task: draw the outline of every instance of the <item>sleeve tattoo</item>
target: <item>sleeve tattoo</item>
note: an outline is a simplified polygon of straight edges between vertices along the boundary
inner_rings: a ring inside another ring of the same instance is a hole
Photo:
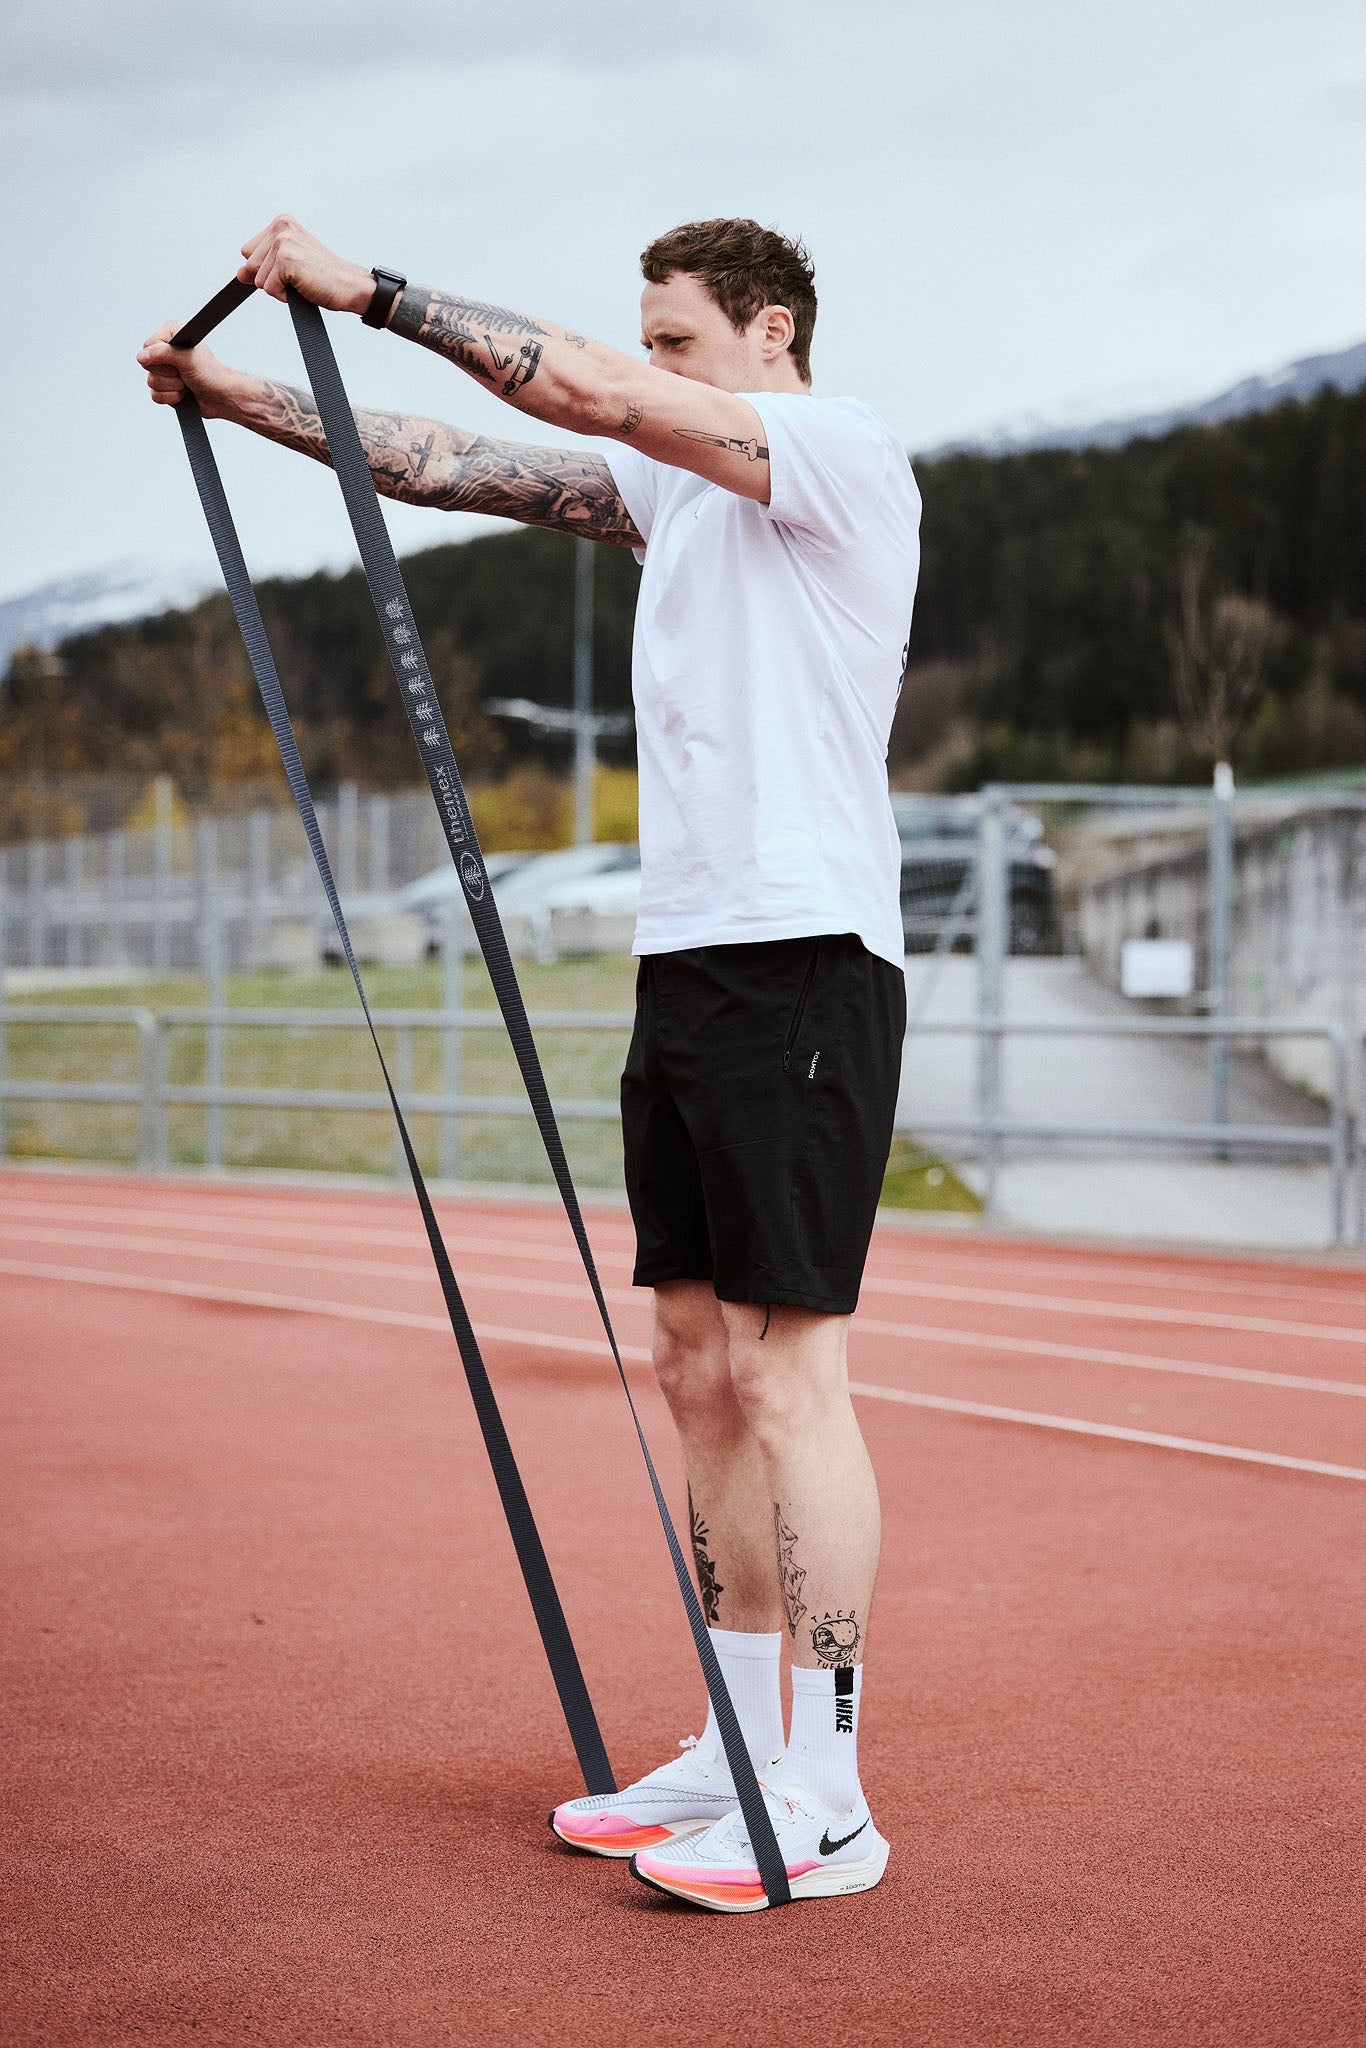
[[[356,410],[356,422],[377,489],[394,500],[446,510],[480,512],[566,532],[610,544],[637,547],[643,543],[605,462],[591,453],[502,441],[400,413]],[[264,379],[244,422],[260,433],[327,465],[330,461],[325,436],[311,393]]]
[[[496,388],[508,400],[535,377],[549,331],[534,320],[501,307],[409,285],[403,293],[389,323],[391,330],[446,356],[464,370]]]

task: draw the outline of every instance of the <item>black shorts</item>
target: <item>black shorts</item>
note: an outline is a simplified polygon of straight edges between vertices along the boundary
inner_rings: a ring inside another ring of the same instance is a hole
[[[637,1236],[636,1284],[650,1286],[676,1279],[707,1280],[720,1300],[785,1304],[846,1315],[855,1308],[888,1154],[899,1085],[905,1018],[905,975],[847,934],[749,944],[715,945],[641,958],[635,1024],[621,1088],[626,1184]]]

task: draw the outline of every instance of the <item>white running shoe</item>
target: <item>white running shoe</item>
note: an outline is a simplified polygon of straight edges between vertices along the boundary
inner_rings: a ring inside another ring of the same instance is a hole
[[[690,1736],[679,1742],[683,1755],[668,1762],[619,1793],[583,1796],[555,1807],[548,1822],[559,1838],[574,1848],[609,1857],[627,1857],[639,1850],[704,1831],[736,1806],[736,1792],[726,1759],[709,1743]]]
[[[778,1769],[762,1786],[794,1900],[866,1891],[881,1880],[890,1854],[887,1842],[876,1833],[863,1795],[849,1814],[836,1814],[819,1799],[785,1780]],[[633,1852],[629,1866],[633,1875],[650,1886],[716,1912],[750,1912],[764,1909],[768,1903],[741,1812],[737,1808],[702,1834]]]

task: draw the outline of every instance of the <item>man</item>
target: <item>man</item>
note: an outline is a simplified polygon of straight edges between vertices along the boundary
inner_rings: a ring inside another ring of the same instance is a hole
[[[556,325],[348,264],[283,215],[245,245],[239,277],[282,299],[288,288],[437,351],[523,414],[614,443],[608,454],[489,439],[429,420],[363,410],[357,420],[379,490],[409,503],[493,513],[633,548],[643,565],[634,648],[642,855],[637,1016],[622,1087],[627,1183],[638,1241],[635,1283],[654,1289],[654,1368],[683,1442],[699,1593],[797,1897],[867,1890],[888,1860],[860,1786],[856,1757],[863,1657],[879,1544],[878,1493],[847,1391],[846,1345],[890,1141],[905,1015],[897,840],[884,765],[917,579],[919,499],[906,456],[883,421],[857,400],[812,397],[809,354],[817,297],[802,247],[745,219],[693,223],[657,239],[642,256],[644,363]],[[599,1855],[626,1856],[644,1881],[714,1910],[753,1910],[766,1904],[712,1713],[699,1739],[624,1793],[567,1800],[550,1818],[561,1840]],[[203,409],[326,462],[326,446],[310,394],[226,368],[206,349],[172,352],[166,326],[140,352],[155,400],[173,404],[189,388]],[[785,1745],[779,1676],[784,1627],[790,1640],[794,1714]]]

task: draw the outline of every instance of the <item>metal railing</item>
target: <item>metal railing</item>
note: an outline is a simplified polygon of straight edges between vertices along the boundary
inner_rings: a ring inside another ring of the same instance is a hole
[[[353,1010],[269,1008],[173,1008],[157,1014],[135,1007],[33,1004],[0,1006],[0,1156],[10,1102],[81,1102],[135,1105],[137,1112],[137,1164],[148,1173],[168,1166],[168,1110],[197,1105],[206,1111],[205,1165],[222,1165],[224,1109],[332,1110],[385,1110],[389,1099],[382,1089],[316,1089],[228,1085],[224,1080],[224,1035],[228,1029],[357,1030]],[[1232,1150],[1316,1153],[1330,1166],[1330,1244],[1348,1243],[1348,1193],[1355,1163],[1354,1241],[1366,1244],[1366,1116],[1358,1121],[1354,1140],[1350,1095],[1351,1040],[1338,1024],[1234,1018],[1154,1017],[1054,1023],[981,1018],[915,1025],[919,1036],[966,1036],[997,1052],[1008,1039],[1149,1037],[1261,1042],[1277,1038],[1322,1038],[1332,1049],[1327,1123],[1295,1125],[1170,1122],[1067,1123],[1016,1119],[992,1113],[950,1118],[907,1116],[897,1124],[919,1138],[974,1139],[983,1149],[985,1213],[992,1214],[1005,1145],[1012,1139],[1208,1149],[1222,1157]],[[441,1178],[459,1178],[461,1118],[531,1118],[531,1106],[523,1095],[471,1094],[460,1089],[460,1048],[466,1032],[504,1032],[497,1010],[375,1010],[376,1028],[394,1033],[392,1074],[404,1111],[439,1117],[438,1165]],[[137,1079],[124,1081],[22,1080],[9,1074],[3,1057],[7,1026],[64,1026],[131,1029],[137,1040]],[[633,1021],[628,1014],[556,1010],[531,1015],[536,1034],[612,1032],[625,1039]],[[187,1027],[205,1032],[205,1080],[173,1084],[169,1078],[169,1034]],[[413,1041],[419,1030],[442,1034],[442,1088],[434,1094],[413,1089]],[[617,1121],[617,1100],[556,1097],[556,1115],[564,1121]],[[1358,1039],[1362,1102],[1366,1104],[1366,1038]],[[401,1145],[395,1144],[395,1175],[407,1173]]]
[[[1204,1039],[1229,1048],[1236,1040],[1322,1039],[1331,1047],[1331,1080],[1326,1125],[1233,1124],[1216,1115],[1209,1122],[1109,1122],[1069,1123],[1014,1119],[990,1110],[963,1118],[908,1117],[904,1126],[920,1137],[968,1137],[981,1141],[985,1180],[982,1199],[988,1217],[995,1207],[1004,1142],[1012,1138],[1050,1142],[1067,1141],[1169,1146],[1209,1150],[1222,1157],[1232,1150],[1276,1150],[1320,1153],[1330,1166],[1330,1244],[1345,1244],[1353,1147],[1348,1034],[1337,1024],[1232,1018],[1157,1017],[1032,1022],[981,1017],[969,1020],[916,1024],[916,1036],[970,1036],[994,1051],[990,1101],[1000,1100],[999,1049],[1007,1039],[1154,1038]],[[1366,1240],[1366,1135],[1358,1126],[1356,1241]],[[1366,1036],[1361,1039],[1363,1091],[1366,1087]]]
[[[357,1031],[355,1011],[317,1008],[169,1008],[156,1014],[141,1008],[35,1004],[0,1006],[0,1138],[9,1101],[69,1101],[137,1105],[137,1164],[145,1172],[163,1171],[169,1163],[168,1111],[175,1106],[205,1108],[205,1166],[215,1170],[223,1164],[223,1110],[231,1108],[330,1111],[388,1110],[390,1098],[382,1088],[311,1089],[229,1085],[224,1080],[226,1031],[233,1028]],[[470,1094],[459,1088],[461,1044],[467,1031],[505,1033],[501,1012],[496,1010],[373,1009],[375,1029],[395,1033],[390,1070],[404,1112],[439,1116],[438,1173],[444,1180],[460,1177],[459,1124],[461,1117],[532,1119],[535,1115],[525,1094]],[[125,1082],[15,1079],[6,1071],[2,1042],[8,1026],[86,1024],[133,1029],[138,1039],[138,1080]],[[613,1032],[625,1041],[634,1022],[630,1014],[561,1010],[532,1013],[529,1020],[535,1034]],[[169,1034],[187,1027],[205,1032],[205,1080],[179,1084],[170,1080]],[[418,1093],[413,1087],[413,1041],[418,1031],[438,1031],[442,1041],[442,1088],[437,1093]],[[620,1115],[619,1101],[557,1097],[554,1110],[561,1121],[615,1121]],[[394,1176],[407,1178],[406,1158],[395,1133]]]

